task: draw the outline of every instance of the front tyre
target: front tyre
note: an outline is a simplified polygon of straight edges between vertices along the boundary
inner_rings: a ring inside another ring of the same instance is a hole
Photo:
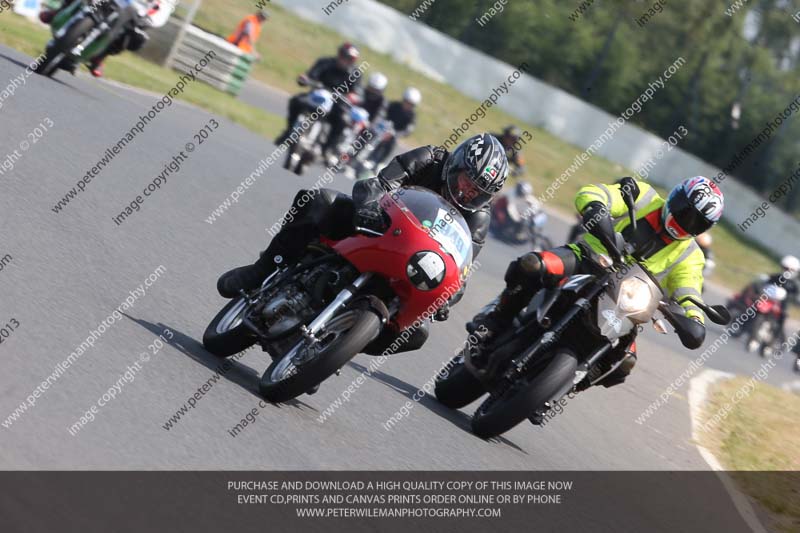
[[[246,301],[241,297],[237,297],[229,302],[214,318],[208,326],[203,337],[203,346],[211,353],[221,358],[225,358],[243,351],[253,345],[257,340],[250,330],[243,323],[242,318],[246,308]]]
[[[468,371],[463,362],[463,357],[460,356],[453,359],[448,365],[450,369],[445,373],[440,374],[436,379],[435,384],[435,395],[438,401],[447,407],[454,409],[458,409],[466,406],[479,398],[486,392],[483,387],[480,381]]]
[[[573,354],[563,350],[557,354],[540,373],[531,379],[518,381],[500,396],[491,396],[483,402],[473,416],[472,429],[475,435],[485,439],[495,437],[508,431],[525,420],[538,409],[542,408],[546,402],[551,400],[574,379],[578,364],[577,360]]]
[[[318,385],[335,373],[359,352],[380,333],[382,326],[381,318],[371,309],[350,309],[333,318],[318,335],[319,342],[314,346],[309,348],[308,341],[302,340],[281,358],[277,358],[267,369],[260,380],[259,389],[264,398],[274,403],[284,402],[297,397]]]

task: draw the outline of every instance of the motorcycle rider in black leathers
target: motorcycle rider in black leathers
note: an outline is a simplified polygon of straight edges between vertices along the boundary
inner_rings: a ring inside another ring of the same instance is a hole
[[[395,132],[393,136],[389,139],[377,146],[371,157],[379,167],[393,152],[397,145],[397,139],[408,136],[414,129],[416,121],[416,106],[421,102],[421,94],[419,90],[413,87],[409,87],[404,91],[402,100],[391,102],[386,109],[385,118],[392,123]]]
[[[434,191],[450,202],[461,213],[470,229],[473,243],[473,258],[477,256],[485,240],[490,221],[489,203],[505,182],[509,170],[505,152],[497,139],[488,134],[479,134],[465,141],[451,153],[440,147],[423,146],[397,156],[374,178],[359,181],[354,185],[352,197],[330,189],[302,190],[297,194],[289,211],[293,216],[284,218],[285,223],[254,264],[233,269],[220,277],[217,284],[218,292],[225,298],[234,298],[242,291],[254,290],[283,263],[292,263],[301,258],[307,246],[322,235],[331,239],[340,240],[355,233],[357,228],[374,228],[384,215],[376,203],[383,193],[404,186],[419,186]],[[402,351],[420,348],[427,338],[427,327],[416,329]],[[447,305],[435,315],[434,320],[446,320],[449,311]],[[391,342],[398,332],[389,332],[376,340]],[[449,303],[455,304],[461,296],[458,292]]]
[[[384,92],[388,84],[388,80],[386,76],[381,73],[375,73],[370,76],[364,93],[361,105],[369,114],[369,120],[373,121],[385,111],[386,103]]]
[[[520,176],[524,173],[526,169],[524,160],[517,145],[520,141],[522,134],[521,130],[517,127],[513,125],[509,125],[499,134],[494,134],[500,141],[503,147],[505,148],[511,169],[511,176],[516,177]]]
[[[326,157],[332,153],[337,145],[346,125],[344,115],[349,109],[339,99],[352,92],[360,93],[360,71],[356,70],[355,63],[361,53],[351,43],[344,43],[339,47],[337,56],[318,59],[308,72],[298,77],[298,84],[305,86],[312,81],[318,82],[331,91],[338,92],[341,96],[337,97],[333,107],[326,117],[331,127],[329,134],[323,149],[323,155]],[[282,144],[290,137],[292,129],[302,109],[301,99],[303,95],[299,94],[291,98],[289,102],[287,123],[286,130],[276,138],[276,144]]]

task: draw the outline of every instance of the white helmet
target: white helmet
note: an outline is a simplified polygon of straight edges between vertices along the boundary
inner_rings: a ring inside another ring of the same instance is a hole
[[[421,94],[419,90],[413,87],[409,87],[404,91],[403,96],[403,100],[414,105],[418,105],[421,101]]]
[[[794,256],[789,255],[784,257],[781,261],[781,266],[792,278],[796,276],[800,270],[800,259]]]
[[[388,84],[388,78],[383,74],[378,72],[371,75],[368,82],[368,87],[375,90],[379,92],[383,92],[386,88]]]

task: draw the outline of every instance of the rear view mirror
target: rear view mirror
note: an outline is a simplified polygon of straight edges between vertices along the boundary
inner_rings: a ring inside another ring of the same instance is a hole
[[[687,299],[700,308],[709,318],[714,323],[724,326],[730,324],[732,318],[729,311],[723,305],[718,305],[710,306],[704,303],[703,303],[692,297],[688,297]]]

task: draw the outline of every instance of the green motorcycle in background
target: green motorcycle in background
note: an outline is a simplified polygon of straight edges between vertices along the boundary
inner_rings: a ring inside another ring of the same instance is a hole
[[[81,64],[87,63],[107,49],[122,33],[140,17],[147,15],[147,6],[142,2],[134,0],[80,0],[73,2],[56,14],[51,24],[53,38],[47,45],[44,57],[38,64],[35,70],[39,74],[50,77],[60,68],[72,72]]]

